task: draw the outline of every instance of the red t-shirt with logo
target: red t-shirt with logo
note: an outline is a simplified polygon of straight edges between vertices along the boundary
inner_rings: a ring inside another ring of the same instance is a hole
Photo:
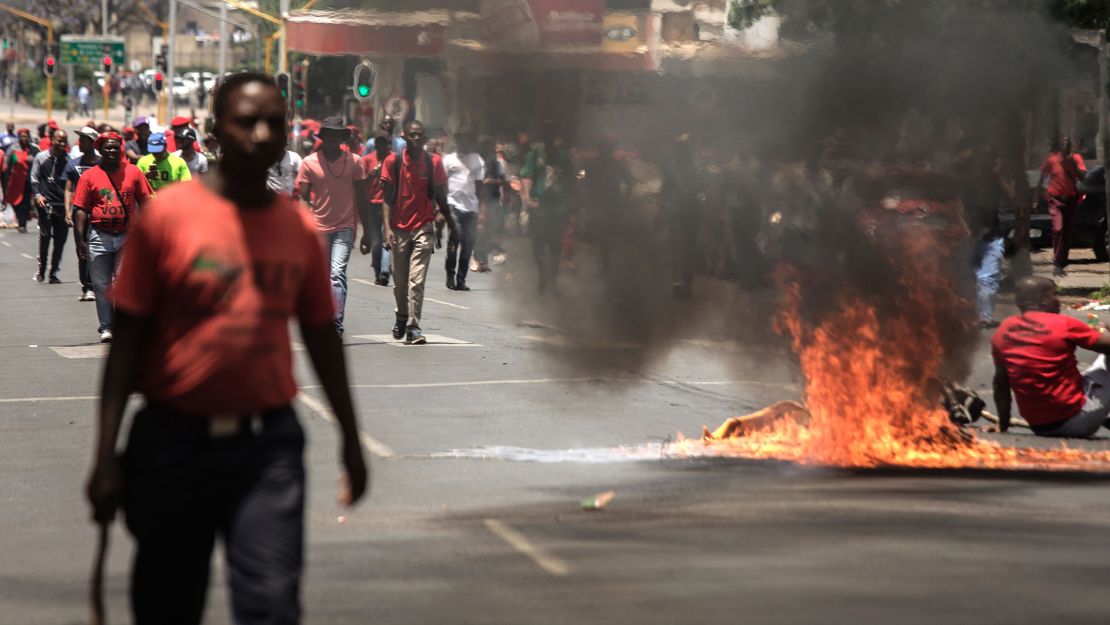
[[[1086,175],[1086,167],[1083,159],[1078,153],[1073,153],[1065,157],[1062,153],[1057,152],[1050,155],[1043,163],[1041,169],[1042,176],[1050,176],[1050,181],[1046,191],[1048,195],[1064,198],[1075,197],[1078,193],[1076,179]]]
[[[380,204],[384,202],[384,194],[381,183],[381,171],[375,173],[375,169],[381,164],[375,151],[372,151],[361,158],[363,170],[368,178],[368,193],[369,201],[374,204]]]
[[[286,196],[261,209],[240,209],[196,180],[165,188],[152,201],[132,229],[111,298],[120,311],[154,320],[153,339],[139,368],[142,373],[139,390],[149,399],[187,414],[203,415],[271,409],[288,404],[297,393],[293,372],[288,319],[294,316],[307,327],[331,325],[335,314],[328,265],[312,215]]]
[[[992,338],[992,354],[996,365],[1005,368],[1021,414],[1032,426],[1047,425],[1068,419],[1077,414],[1085,402],[1082,378],[1074,352],[1077,347],[1089,349],[1099,340],[1100,332],[1080,320],[1061,314],[1038,312],[1028,312],[1006,319],[1000,326]]]
[[[89,215],[89,222],[100,230],[112,233],[120,233],[127,230],[130,216],[137,206],[151,197],[153,192],[147,179],[137,167],[129,163],[121,163],[117,169],[110,173],[99,166],[92,167],[83,173],[75,186],[73,202],[74,206],[84,209]],[[122,202],[116,196],[116,187],[122,195]]]
[[[436,187],[447,184],[448,178],[439,155],[431,154],[431,171],[429,171],[427,158],[424,152],[411,160],[407,150],[402,153],[402,165],[399,172],[399,181],[394,180],[394,165],[397,155],[391,153],[383,162],[381,180],[390,182],[397,191],[397,201],[390,206],[390,219],[392,228],[407,231],[415,231],[434,219],[436,204],[434,199],[429,196],[429,175]]]

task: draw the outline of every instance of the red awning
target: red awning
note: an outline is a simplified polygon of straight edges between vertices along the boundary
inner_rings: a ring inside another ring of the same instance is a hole
[[[342,10],[338,11],[291,11],[287,23],[288,50],[313,55],[355,55],[370,54],[378,56],[438,57],[444,49],[449,18],[447,11],[386,12]]]

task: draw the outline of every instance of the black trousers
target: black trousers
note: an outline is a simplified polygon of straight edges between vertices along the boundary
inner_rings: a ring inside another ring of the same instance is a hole
[[[300,619],[299,593],[303,559],[305,475],[303,462],[304,434],[291,407],[266,412],[257,431],[248,423],[239,434],[223,437],[210,436],[207,419],[182,415],[149,406],[135,415],[124,459],[126,487],[124,505],[126,524],[138,544],[131,577],[131,602],[135,625],[198,625],[201,621],[205,605],[211,555],[217,536],[224,540],[233,615],[237,625],[295,625]]]
[[[69,234],[69,225],[65,222],[64,207],[51,207],[47,209],[37,208],[39,227],[39,252],[38,261],[40,274],[45,272],[52,239],[54,243],[53,253],[50,257],[50,274],[56,273],[59,269],[64,247]]]

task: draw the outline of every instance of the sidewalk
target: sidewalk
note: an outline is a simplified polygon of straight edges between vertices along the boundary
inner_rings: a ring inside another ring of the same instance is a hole
[[[103,119],[103,108],[91,108],[91,115],[87,116],[75,113],[70,119],[66,119],[66,104],[64,100],[55,103],[51,116],[48,117],[45,109],[31,106],[22,101],[17,104],[7,97],[0,97],[0,123],[6,123],[10,121],[18,126],[36,126],[51,118],[55,119],[59,124],[68,130],[80,128],[91,118],[99,122],[106,122],[118,128],[123,125],[125,111],[122,106],[116,106],[109,109],[109,116],[107,120]],[[157,104],[145,100],[142,106],[133,111],[133,118],[142,115],[156,118]]]

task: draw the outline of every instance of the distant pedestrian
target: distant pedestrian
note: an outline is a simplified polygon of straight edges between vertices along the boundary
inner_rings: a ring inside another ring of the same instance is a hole
[[[382,131],[389,137],[391,144],[391,151],[395,154],[400,154],[406,149],[406,143],[403,136],[395,136],[396,121],[393,116],[389,114],[385,114],[379,123],[378,130]],[[367,155],[374,151],[375,147],[375,136],[373,133],[366,143],[362,151],[363,155]]]
[[[273,191],[287,197],[296,198],[296,180],[303,160],[300,154],[286,148],[283,157],[269,168],[267,178],[267,187]]]
[[[380,286],[388,286],[391,272],[391,252],[385,248],[384,231],[384,193],[381,182],[382,172],[382,165],[391,152],[391,138],[383,131],[379,129],[374,139],[374,150],[362,158],[363,169],[367,176],[367,192],[369,200],[369,227],[364,229],[363,239],[360,243],[360,250],[363,255],[370,253],[372,265],[375,275],[375,283]]]
[[[148,206],[134,228],[112,297],[117,309],[116,334],[103,374],[96,448],[86,491],[96,521],[104,532],[121,504],[134,542],[130,588],[132,620],[136,625],[199,624],[204,614],[212,553],[218,539],[224,550],[233,622],[241,625],[295,625],[301,621],[300,593],[305,543],[305,435],[291,404],[297,394],[288,322],[293,316],[338,424],[343,471],[338,503],[353,506],[366,492],[367,473],[341,345],[332,328],[334,311],[325,276],[326,261],[310,218],[291,201],[266,189],[266,171],[282,154],[285,106],[271,77],[240,72],[227,78],[214,97],[215,128],[224,150],[222,167],[207,178],[168,188]],[[145,405],[133,416],[123,458],[116,453],[126,402],[133,391],[141,395]],[[106,158],[118,159],[119,147],[101,148]]]
[[[32,205],[32,198],[30,172],[32,163],[39,150],[31,141],[31,134],[28,128],[20,128],[17,132],[18,141],[10,147],[6,153],[3,171],[4,201],[12,206],[17,219],[18,232],[26,233]]]
[[[366,187],[365,174],[358,156],[342,149],[349,138],[349,132],[338,117],[329,117],[322,122],[319,133],[322,143],[321,149],[305,158],[298,172],[297,183],[299,194],[303,201],[311,207],[318,229],[325,239],[330,258],[330,273],[336,313],[335,329],[339,336],[343,336],[345,307],[348,290],[347,272],[349,259],[354,243],[359,221],[367,228],[369,208]]]
[[[458,230],[449,238],[445,263],[447,288],[452,290],[469,291],[466,280],[477,236],[478,223],[483,217],[483,209],[479,199],[480,188],[486,175],[484,161],[476,151],[476,137],[467,132],[456,133],[456,150],[443,158],[443,163],[448,179],[448,202]]]
[[[91,115],[90,106],[91,92],[89,88],[86,84],[82,84],[77,91],[77,98],[79,106],[78,111],[81,115]]]
[[[107,294],[114,279],[132,217],[153,194],[147,179],[135,165],[121,162],[122,152],[122,137],[114,132],[101,135],[93,146],[101,153],[101,162],[88,170],[79,178],[73,198],[75,235],[80,255],[87,259],[95,293],[100,341],[106,343],[113,340],[113,309]]]
[[[147,142],[151,134],[150,121],[147,117],[140,116],[135,119],[133,125],[136,135],[135,140],[128,140],[125,146],[125,153],[128,159],[133,163],[137,162],[141,158],[149,153]]]
[[[65,193],[65,170],[69,163],[68,148],[68,137],[66,131],[59,129],[53,131],[51,149],[36,154],[31,170],[31,184],[34,204],[36,208],[39,227],[39,244],[38,267],[34,277],[37,282],[43,282],[49,262],[49,284],[61,284],[58,272],[69,228],[66,218]],[[51,241],[54,245],[53,254],[49,254]]]
[[[190,180],[192,176],[188,166],[182,158],[173,154],[168,151],[166,138],[164,133],[155,133],[150,136],[147,143],[148,154],[140,159],[136,164],[138,168],[146,177],[152,189],[156,192],[165,187],[172,184]]]
[[[980,328],[987,329],[997,327],[1000,323],[994,319],[995,298],[1000,286],[1005,245],[1001,225],[1000,209],[1003,203],[1016,197],[1013,187],[1001,174],[1001,159],[981,152],[969,143],[961,147],[956,164],[956,174],[960,181],[962,202],[973,246],[973,260],[977,286],[977,297]]]
[[[496,143],[490,136],[479,141],[479,152],[485,166],[485,176],[479,187],[479,199],[482,209],[479,217],[477,239],[475,246],[475,256],[478,261],[478,272],[489,272],[490,252],[503,252],[503,244],[505,228],[505,208],[503,202],[503,188],[507,182],[507,165],[497,149]]]
[[[549,128],[545,134],[546,142],[537,144],[528,152],[520,171],[520,178],[523,184],[522,194],[528,210],[528,229],[533,241],[533,254],[537,268],[539,293],[553,292],[558,294],[557,279],[561,262],[563,237],[569,216],[568,199],[571,183],[571,165],[568,151]]]
[[[447,177],[441,158],[424,151],[426,137],[423,123],[414,120],[405,127],[406,150],[400,155],[390,154],[382,165],[383,205],[386,246],[392,252],[396,322],[391,336],[413,345],[426,344],[426,339],[420,327],[426,277],[434,247],[434,222],[438,219],[446,222],[453,236],[457,236],[457,228],[447,203]]]
[[[662,175],[661,213],[667,229],[667,239],[669,244],[672,285],[672,295],[677,299],[689,299],[692,295],[696,271],[704,252],[698,241],[706,211],[708,177],[704,163],[693,153],[689,135],[684,133],[675,137],[665,154],[661,165]]]
[[[1071,239],[1079,197],[1077,185],[1082,181],[1087,172],[1083,157],[1073,152],[1071,139],[1063,136],[1059,150],[1049,155],[1041,166],[1040,175],[1036,196],[1040,198],[1046,177],[1049,182],[1043,197],[1047,202],[1049,212],[1052,218],[1054,262],[1054,274],[1059,277],[1067,275],[1066,270],[1069,260]]]
[[[66,184],[65,202],[66,206],[66,221],[69,226],[74,226],[74,219],[73,200],[77,184],[82,175],[100,162],[100,156],[93,145],[100,135],[93,127],[86,127],[77,131],[79,154],[71,158],[64,173]],[[95,295],[89,271],[86,255],[82,252],[83,242],[77,240],[78,232],[75,227],[75,250],[78,261],[78,274],[82,289],[79,301],[95,301]]]

